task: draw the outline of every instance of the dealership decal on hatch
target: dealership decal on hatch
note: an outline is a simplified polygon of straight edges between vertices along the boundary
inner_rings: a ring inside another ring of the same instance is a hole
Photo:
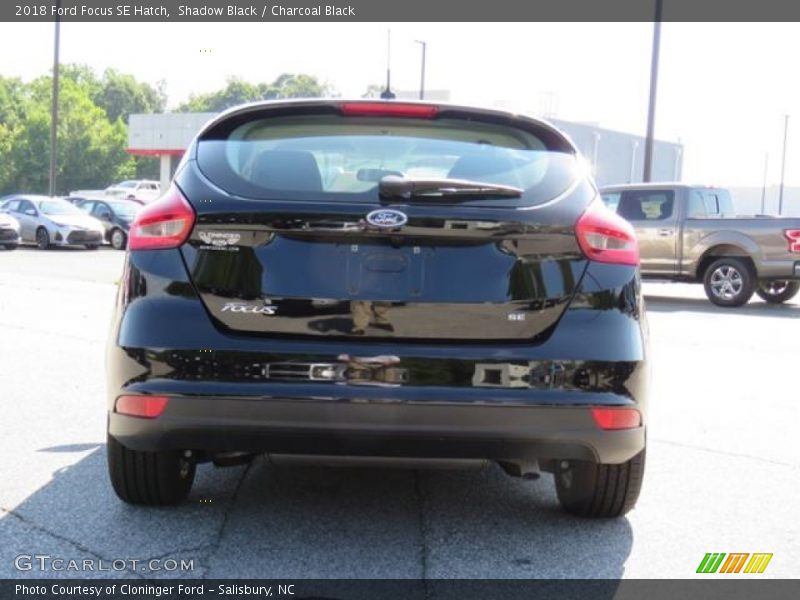
[[[238,248],[233,247],[241,240],[241,234],[233,232],[212,232],[202,231],[198,233],[201,240],[208,245],[200,247],[203,249],[216,250],[238,251]]]

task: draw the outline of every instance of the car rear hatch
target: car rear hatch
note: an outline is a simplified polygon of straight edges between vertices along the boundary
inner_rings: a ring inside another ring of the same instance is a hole
[[[499,113],[416,104],[314,102],[264,105],[229,113],[211,124],[198,137],[176,179],[177,189],[197,212],[195,226],[182,251],[192,281],[212,319],[222,329],[239,334],[317,338],[328,336],[347,338],[442,341],[542,341],[553,330],[575,291],[587,263],[575,238],[574,223],[594,195],[578,167],[579,162],[569,142],[546,124]]]

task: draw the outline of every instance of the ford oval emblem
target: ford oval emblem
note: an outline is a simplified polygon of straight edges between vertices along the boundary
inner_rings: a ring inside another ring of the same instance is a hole
[[[378,209],[367,214],[366,221],[371,225],[378,228],[387,229],[393,229],[398,228],[406,224],[408,219],[407,215],[397,210],[391,209]]]

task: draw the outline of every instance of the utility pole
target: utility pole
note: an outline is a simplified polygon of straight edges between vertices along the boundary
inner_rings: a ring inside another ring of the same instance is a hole
[[[59,85],[59,62],[60,40],[60,18],[58,15],[60,7],[60,0],[56,0],[56,8],[54,46],[53,72],[52,85],[52,100],[51,113],[50,136],[49,187],[49,196],[55,196],[56,192],[57,141],[58,107]]]
[[[662,6],[662,0],[655,0],[655,14],[650,79],[650,89],[648,115],[647,130],[645,144],[643,182],[650,182],[652,178],[652,168],[654,137],[656,103],[659,59]]]
[[[783,147],[782,156],[782,161],[779,192],[778,209],[778,215],[782,216],[783,205],[784,185],[787,143],[789,116],[785,114]]]
[[[765,208],[766,190],[767,184],[768,164],[769,154],[765,152],[764,164],[763,181],[762,186],[761,205],[761,209],[760,214],[765,214]]]
[[[387,32],[387,73],[386,88],[380,93],[380,98],[385,99],[393,99],[397,96],[391,91],[391,79],[390,81],[391,73],[391,32],[390,28]]]
[[[425,87],[425,81],[426,59],[426,49],[427,43],[424,41],[416,40],[416,43],[420,44],[422,49],[421,62],[421,76],[419,97],[421,101],[424,99]]]

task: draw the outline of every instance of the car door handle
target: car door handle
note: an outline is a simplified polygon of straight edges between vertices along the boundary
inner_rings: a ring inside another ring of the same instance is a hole
[[[665,237],[673,235],[674,231],[672,229],[662,228],[657,231],[657,234],[662,237]]]

